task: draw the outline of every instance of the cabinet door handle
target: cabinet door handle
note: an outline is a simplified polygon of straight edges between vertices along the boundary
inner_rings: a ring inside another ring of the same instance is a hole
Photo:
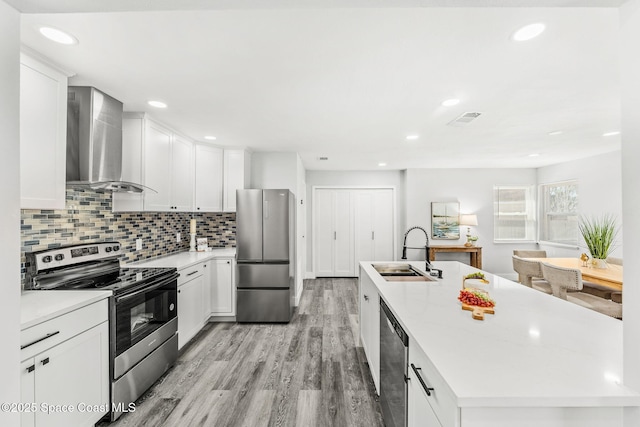
[[[232,263],[230,261],[226,261],[227,265],[228,264]]]
[[[60,333],[60,331],[55,331],[57,332],[50,333],[43,337],[29,343],[23,346],[21,346],[21,350],[38,343],[47,339]]]
[[[369,301],[369,296],[367,295],[363,295],[365,301]]]
[[[374,240],[375,240],[375,235],[373,230],[371,234],[371,239]]]
[[[46,358],[41,361],[42,365],[45,365],[49,363],[50,361],[49,357]]]
[[[197,269],[196,271],[194,271],[186,275],[188,277],[194,274],[198,273]]]
[[[334,231],[334,240],[337,240],[337,232]]]
[[[34,371],[35,369],[35,365],[30,365],[32,366],[27,367],[27,369],[26,369],[28,373],[30,373]]]
[[[434,388],[428,387],[427,385],[418,371],[422,369],[417,367],[412,363],[411,362],[411,366],[427,395],[427,396],[431,396],[431,391],[434,391]]]

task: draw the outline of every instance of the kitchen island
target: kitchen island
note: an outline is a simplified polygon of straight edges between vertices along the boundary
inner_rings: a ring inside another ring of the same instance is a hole
[[[369,312],[378,309],[378,296],[387,304],[409,337],[409,362],[420,368],[427,386],[435,388],[429,397],[420,386],[413,371],[409,366],[409,426],[477,427],[566,426],[622,426],[624,406],[640,406],[640,394],[622,385],[622,322],[485,272],[490,283],[475,286],[487,290],[496,302],[495,315],[486,315],[483,321],[473,319],[470,312],[462,310],[458,298],[463,276],[480,270],[461,263],[443,261],[432,264],[443,271],[443,278],[425,282],[387,281],[368,263],[360,263],[361,340],[379,392],[380,344],[375,338],[380,326],[374,324],[378,314]],[[425,262],[410,262],[413,267],[424,271]]]

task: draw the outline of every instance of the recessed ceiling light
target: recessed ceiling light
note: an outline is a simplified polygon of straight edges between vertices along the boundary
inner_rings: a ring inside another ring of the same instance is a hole
[[[39,32],[45,37],[55,42],[66,45],[71,45],[78,44],[78,39],[70,34],[56,28],[44,26],[39,28]]]
[[[410,135],[406,136],[406,139],[409,140],[415,140],[419,138],[419,135],[417,135],[413,134],[415,135]]]
[[[533,23],[535,24],[530,24],[523,27],[518,30],[511,36],[514,41],[526,41],[534,38],[541,34],[545,29],[545,24],[541,23]]]
[[[216,137],[215,136],[211,136],[207,135],[209,136],[205,136],[203,137],[207,140],[216,140]]]
[[[606,137],[611,136],[619,135],[620,133],[620,131],[613,131],[605,133],[602,136]]]
[[[387,166],[387,163],[383,162],[379,162],[381,163],[378,163],[378,166],[382,167]]]
[[[158,108],[167,108],[167,104],[163,102],[154,100],[148,101],[148,103],[151,106]]]
[[[548,133],[549,136],[554,136],[559,135],[563,133],[563,131],[553,131]]]
[[[453,99],[448,99],[442,102],[441,105],[447,107],[453,106],[457,105],[460,101],[459,99],[451,98]]]
[[[541,155],[538,153],[531,153],[533,154],[529,154],[528,157],[537,157]]]

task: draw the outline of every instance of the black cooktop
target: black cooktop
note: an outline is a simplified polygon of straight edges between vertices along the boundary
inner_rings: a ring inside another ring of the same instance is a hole
[[[122,268],[110,272],[94,274],[85,274],[79,277],[63,278],[58,278],[55,283],[42,283],[40,289],[68,290],[109,290],[116,294],[121,294],[133,289],[153,282],[157,282],[169,277],[176,272],[176,268]]]

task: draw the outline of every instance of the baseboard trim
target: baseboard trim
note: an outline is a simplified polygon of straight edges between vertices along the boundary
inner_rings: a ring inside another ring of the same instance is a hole
[[[315,273],[311,272],[307,272],[306,271],[304,279],[305,278],[306,279],[316,279],[316,277]]]

